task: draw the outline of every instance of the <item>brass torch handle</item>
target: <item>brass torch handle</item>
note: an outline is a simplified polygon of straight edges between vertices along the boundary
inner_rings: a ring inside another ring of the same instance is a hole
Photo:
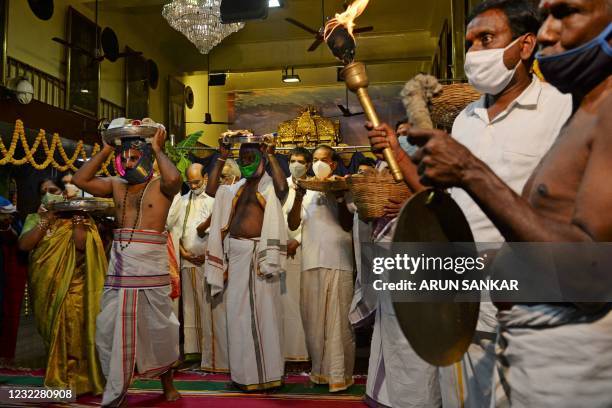
[[[374,106],[366,88],[357,88],[356,94],[369,121],[372,122],[374,127],[380,126],[380,121],[376,112]],[[405,180],[395,159],[393,152],[390,148],[385,148],[383,151],[383,155],[385,160],[388,164],[393,177],[395,181],[399,182]]]

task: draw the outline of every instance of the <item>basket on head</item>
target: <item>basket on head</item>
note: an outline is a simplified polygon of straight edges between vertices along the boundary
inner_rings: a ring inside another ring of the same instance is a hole
[[[440,94],[432,98],[430,108],[430,113],[432,121],[437,127],[443,128],[449,131],[451,130],[455,119],[462,110],[469,104],[477,100],[481,95],[472,86],[466,83],[455,83],[443,86]]]
[[[365,220],[379,218],[384,216],[384,206],[388,204],[390,198],[403,202],[412,194],[404,182],[396,182],[390,174],[384,173],[385,174],[367,175],[353,175],[348,178],[348,184],[352,193],[354,202],[360,217]]]
[[[346,191],[349,190],[349,187],[346,180],[343,178],[336,178],[331,180],[305,179],[298,179],[297,183],[299,186],[308,190],[312,190],[322,192]]]

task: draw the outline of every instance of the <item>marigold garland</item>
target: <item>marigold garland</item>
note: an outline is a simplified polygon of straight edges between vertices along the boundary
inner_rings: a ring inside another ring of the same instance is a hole
[[[48,144],[45,131],[41,128],[31,147],[28,144],[25,134],[24,126],[22,120],[17,120],[10,145],[8,151],[0,137],[0,151],[3,156],[0,160],[0,165],[12,164],[18,166],[28,163],[38,170],[42,170],[51,165],[60,172],[64,172],[68,170],[76,171],[77,167],[74,164],[79,156],[84,160],[88,160],[83,141],[79,140],[71,158],[69,158],[65,151],[58,133],[53,134],[51,141],[51,146]],[[114,163],[114,153],[110,154],[98,174],[111,175],[107,168],[111,162]],[[41,144],[46,157],[43,162],[39,164],[35,161],[34,156]],[[17,144],[20,140],[25,153],[24,157],[17,159],[14,156]],[[91,156],[97,154],[101,149],[100,145],[95,142]],[[64,163],[63,165],[57,162],[54,157],[56,150],[58,151]]]

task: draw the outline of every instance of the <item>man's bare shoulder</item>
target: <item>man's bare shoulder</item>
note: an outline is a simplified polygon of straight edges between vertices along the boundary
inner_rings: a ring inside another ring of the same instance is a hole
[[[605,135],[608,137],[612,137],[612,114],[611,116],[612,108],[612,88],[607,93],[596,106],[597,125],[601,130],[605,131]]]
[[[606,90],[598,97],[585,100],[579,108],[574,116],[576,120],[573,127],[573,130],[586,136],[592,141],[599,140],[607,144],[612,141],[612,115],[609,114],[612,112],[612,88]]]
[[[174,197],[175,196],[169,197],[161,191],[161,177],[156,177],[152,179],[151,180],[147,187],[150,190],[157,196],[162,197],[166,199],[171,203],[173,201]]]
[[[154,191],[162,193],[161,192],[161,177],[155,177],[151,179],[149,183],[149,188],[154,190]]]
[[[118,188],[123,188],[124,185],[127,184],[125,180],[117,176],[110,176],[108,177],[104,177],[106,178],[111,182],[113,189],[114,190],[116,190]]]

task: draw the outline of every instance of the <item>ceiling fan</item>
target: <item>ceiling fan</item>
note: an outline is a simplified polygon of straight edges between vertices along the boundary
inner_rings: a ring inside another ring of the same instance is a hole
[[[95,62],[100,62],[106,59],[113,62],[120,58],[132,56],[137,56],[142,55],[142,52],[134,51],[122,53],[119,52],[119,44],[118,39],[114,31],[109,27],[104,28],[99,36],[98,23],[98,0],[95,0],[95,24],[96,28],[95,41],[95,50],[88,50],[76,44],[71,43],[63,39],[57,37],[53,37],[52,40],[64,46],[88,56]]]
[[[351,117],[361,115],[365,114],[364,113],[363,111],[359,112],[351,112],[350,110],[348,98],[349,97],[348,92],[348,88],[346,88],[346,106],[339,104],[337,106],[342,113],[342,115],[334,116],[331,117],[341,117],[339,116],[347,117]]]
[[[308,49],[309,52],[315,51],[324,40],[323,35],[326,21],[325,14],[325,6],[324,0],[322,0],[321,4],[322,26],[317,30],[313,29],[302,23],[292,18],[285,18],[286,21],[290,23],[315,36],[315,40]],[[358,27],[353,30],[353,33],[356,34],[373,31],[374,27],[372,26],[368,26],[364,27]],[[345,10],[348,6],[349,2],[345,1],[344,6]]]

